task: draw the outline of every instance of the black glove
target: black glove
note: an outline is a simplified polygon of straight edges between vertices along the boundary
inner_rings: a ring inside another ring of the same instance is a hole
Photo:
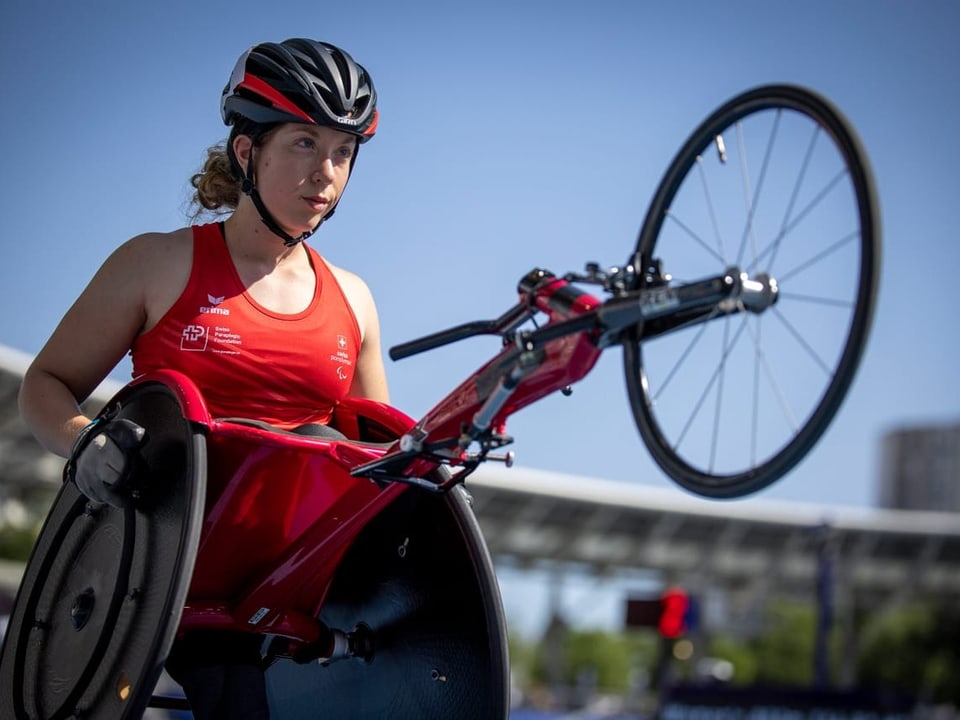
[[[96,420],[81,431],[74,444],[66,470],[67,479],[74,481],[84,495],[95,502],[108,504],[115,507],[124,507],[132,498],[136,471],[141,462],[139,451],[146,434],[144,429],[128,419],[121,418],[107,421]]]

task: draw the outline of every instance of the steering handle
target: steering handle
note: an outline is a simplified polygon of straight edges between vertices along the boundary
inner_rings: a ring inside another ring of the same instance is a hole
[[[490,334],[496,332],[496,326],[494,321],[476,321],[459,325],[451,328],[436,332],[420,338],[393,346],[389,350],[389,357],[395,361],[429,350],[480,334]]]
[[[477,335],[506,335],[534,314],[534,310],[526,300],[522,300],[496,319],[492,320],[469,322],[427,335],[423,337],[396,345],[389,349],[389,357],[395,361],[429,350]]]

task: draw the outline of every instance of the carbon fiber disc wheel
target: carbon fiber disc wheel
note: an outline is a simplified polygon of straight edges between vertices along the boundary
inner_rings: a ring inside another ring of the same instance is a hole
[[[409,489],[366,528],[345,557],[319,619],[332,628],[364,633],[369,647],[368,657],[340,660],[324,666],[314,662],[300,665],[289,659],[277,661],[266,673],[272,718],[295,720],[324,716],[344,720],[379,717],[395,720],[494,720],[507,717],[509,709],[509,676],[505,624],[499,591],[487,551],[464,491],[459,487],[440,497]]]
[[[49,514],[28,563],[13,610],[0,657],[0,719],[5,720],[57,720],[74,717],[95,720],[115,720],[140,717],[147,706],[175,633],[191,578],[203,509],[205,481],[205,444],[181,416],[177,402],[164,385],[149,384],[122,391],[107,409],[146,427],[141,499],[123,510],[89,502],[71,482],[63,486]]]

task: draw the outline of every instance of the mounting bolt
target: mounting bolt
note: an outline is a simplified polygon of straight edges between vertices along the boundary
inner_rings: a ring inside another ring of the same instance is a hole
[[[95,604],[95,594],[92,588],[88,587],[76,596],[73,606],[70,611],[70,621],[74,630],[79,631],[86,625],[92,615]]]

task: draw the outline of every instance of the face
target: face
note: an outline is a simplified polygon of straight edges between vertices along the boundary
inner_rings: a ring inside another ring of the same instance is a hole
[[[356,150],[357,141],[354,136],[331,128],[295,123],[281,125],[268,135],[263,143],[253,149],[256,186],[264,203],[279,225],[293,237],[313,229],[332,208],[340,197],[349,177],[351,160]],[[250,153],[250,139],[246,136],[237,136],[234,148],[240,163],[245,166]]]

